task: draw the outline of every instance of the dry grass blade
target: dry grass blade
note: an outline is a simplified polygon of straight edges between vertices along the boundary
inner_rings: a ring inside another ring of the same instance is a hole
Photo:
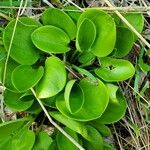
[[[138,33],[134,27],[127,21],[119,11],[115,10],[114,11],[126,25],[137,35],[137,38],[138,36],[140,40],[149,48],[150,48],[150,44],[142,37],[140,33]],[[113,4],[108,0],[103,0],[108,6],[113,8]]]
[[[20,15],[22,6],[23,4],[23,0],[21,0],[20,5],[20,7],[18,11],[15,23],[13,30],[12,36],[11,39],[8,50],[6,60],[4,66],[3,79],[2,83],[3,87],[5,87],[5,83],[7,70],[7,65],[9,58],[12,45],[15,33],[17,25],[18,20]],[[5,120],[4,113],[3,98],[1,101],[1,116],[3,123]]]
[[[86,150],[77,142],[68,134],[58,125],[53,121],[48,112],[44,106],[39,98],[37,97],[35,92],[34,89],[31,89],[32,92],[35,97],[40,105],[44,112],[51,124],[55,127],[67,138],[78,148],[81,150]]]

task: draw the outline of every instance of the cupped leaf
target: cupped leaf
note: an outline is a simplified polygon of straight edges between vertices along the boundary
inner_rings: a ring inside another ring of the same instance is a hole
[[[10,58],[9,59],[7,65],[7,69],[5,79],[5,87],[9,90],[17,93],[18,92],[19,92],[14,86],[11,79],[12,73],[14,70],[19,64],[15,62],[15,61]],[[4,69],[4,64],[5,64],[3,60],[2,63],[2,68],[1,77],[3,81]]]
[[[10,52],[10,56],[17,62],[20,64],[26,65],[30,65],[35,63],[38,59],[39,57],[39,53],[35,46],[33,44],[31,40],[31,34],[34,30],[40,26],[40,23],[33,19],[26,17],[20,17],[17,23],[16,29],[15,31],[13,40]],[[14,28],[16,20],[12,20],[6,27],[4,31],[3,39],[5,48],[8,52],[10,44]]]
[[[34,150],[43,150],[41,149],[45,150],[49,150],[49,148],[53,141],[51,137],[49,137],[47,133],[42,131],[43,132],[40,132],[37,134],[33,149]]]
[[[24,92],[35,86],[39,81],[42,78],[44,71],[43,67],[39,67],[38,69],[34,69],[32,66],[26,65],[21,65],[17,67],[16,67],[13,72],[12,75],[11,79],[14,86],[18,91],[23,92]]]
[[[107,106],[109,97],[108,96],[107,90],[104,84],[103,84],[99,79],[97,84],[95,84],[91,83],[87,78],[83,79],[82,79],[79,84],[83,91],[84,95],[84,103],[82,107],[79,112],[75,113],[76,114],[71,114],[67,108],[65,104],[65,103],[64,99],[62,95],[59,96],[56,102],[56,105],[59,111],[66,116],[75,120],[82,121],[88,121],[93,120],[100,117],[106,108]]]
[[[18,93],[14,93],[10,91],[6,90],[4,94],[4,101],[6,105],[7,106],[12,110],[16,112],[19,111],[24,111],[30,107],[33,103],[34,100],[32,99],[29,100],[31,101],[27,101],[25,102],[26,101],[21,101],[21,99],[20,99],[22,95],[23,94]]]
[[[51,112],[50,115],[55,119],[69,128],[78,133],[86,139],[90,138],[88,136],[88,134],[87,129],[85,125],[81,122],[78,122],[67,117],[63,115],[58,112]]]
[[[140,34],[142,32],[144,25],[144,18],[143,14],[139,13],[126,13],[124,16],[126,20],[127,18],[127,20]],[[122,22],[121,25],[130,29],[126,24]],[[134,36],[135,40],[137,40],[137,36],[136,35]]]
[[[43,26],[37,29],[32,33],[31,37],[33,42],[36,47],[45,52],[52,53],[64,53],[68,51],[69,51],[69,49],[68,45],[70,41],[70,40],[67,34],[61,29],[54,26],[46,25],[47,26]]]
[[[76,42],[76,46],[77,50],[82,51],[90,51],[91,49],[91,47],[95,40],[96,36],[96,27],[94,23],[89,19],[85,18],[79,26],[77,32]]]
[[[121,59],[116,59],[108,57],[105,57],[100,59],[101,67],[97,69],[95,69],[95,73],[96,73],[98,77],[102,78],[104,81],[111,82],[122,81],[127,79],[133,76],[135,72],[135,70],[133,66],[129,61]]]
[[[43,77],[39,83],[38,84],[36,88],[37,96],[40,98],[46,98],[54,96],[60,92],[64,87],[66,83],[66,72],[64,63],[58,58],[54,56],[52,56],[48,58],[47,59],[45,63],[45,72]]]
[[[56,137],[56,139],[58,147],[59,150],[78,150],[78,148],[66,137],[61,133],[59,132]],[[78,137],[76,133],[70,129],[66,127],[64,129],[65,133],[66,132],[75,140],[78,142]]]
[[[87,140],[83,142],[83,146],[87,149],[85,150],[103,150],[103,139],[99,132],[94,128],[92,126],[88,125],[87,126],[88,130],[88,134],[90,138],[87,142]]]
[[[127,55],[131,50],[134,43],[134,34],[127,28],[123,27],[119,27],[117,28],[116,43],[115,48],[116,50],[114,54],[115,57],[123,57]]]
[[[65,90],[64,97],[67,109],[73,114],[79,112],[82,107],[84,103],[84,94],[82,89],[79,85],[75,83],[77,81],[75,80],[70,80],[67,84]]]
[[[97,119],[97,122],[105,124],[110,124],[116,122],[122,118],[125,114],[127,107],[126,99],[124,97],[122,93],[118,88],[118,87],[112,84],[106,84],[107,87],[109,92],[110,98],[109,103],[105,111],[99,119]]]
[[[70,38],[70,39],[74,39],[76,35],[76,26],[71,18],[63,11],[59,9],[55,8],[50,8],[48,9],[44,12],[42,16],[42,20],[45,26],[46,25],[50,25],[55,26],[63,30],[67,33]]]
[[[106,56],[111,53],[114,48],[115,44],[116,36],[116,30],[115,23],[112,17],[106,13],[102,11],[94,9],[88,9],[80,15],[77,26],[79,27],[85,18],[89,19],[90,20],[95,24],[96,28],[96,38],[91,48],[91,52],[95,55],[99,57],[103,57]]]

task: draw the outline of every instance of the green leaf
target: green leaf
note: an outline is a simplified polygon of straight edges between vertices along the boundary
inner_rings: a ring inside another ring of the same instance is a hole
[[[97,76],[101,78],[105,81],[109,82],[113,82],[122,81],[132,77],[134,75],[135,71],[134,67],[133,66],[129,61],[121,59],[117,59],[106,57],[104,58],[102,58],[101,57],[100,62],[102,66],[99,68],[95,69],[95,72]]]
[[[31,106],[32,107],[30,107],[24,112],[27,112],[33,114],[39,114],[42,110],[39,104],[35,99],[33,103]]]
[[[12,78],[12,82],[14,86],[18,91],[23,92],[24,92],[35,86],[40,80],[42,78],[44,71],[43,67],[39,67],[38,69],[34,69],[32,66],[26,65],[21,65],[17,67],[16,67],[13,72],[12,75],[11,80]]]
[[[34,144],[35,140],[35,136],[34,132],[28,129],[29,128],[25,128],[21,130],[17,133],[17,134],[13,139],[12,141],[11,139],[12,145],[12,150],[16,149],[17,150],[31,150]]]
[[[144,18],[143,14],[139,13],[126,13],[124,16],[126,20],[127,18],[127,20],[140,34],[142,32],[144,25]],[[126,27],[130,29],[126,24],[122,22],[121,25],[122,26]],[[137,36],[135,35],[134,34],[134,39],[137,40]]]
[[[97,79],[93,74],[86,70],[82,68],[78,67],[74,65],[73,64],[73,68],[77,70],[80,74],[85,76],[92,82],[96,84],[97,83]]]
[[[107,87],[109,92],[110,98],[109,104],[108,105],[105,111],[102,115],[97,121],[103,124],[111,124],[116,122],[120,120],[125,114],[127,107],[126,99],[124,97],[122,93],[118,88],[118,87],[112,84],[106,84]],[[115,89],[117,88],[118,90]]]
[[[65,137],[62,133],[58,132],[57,136],[56,137],[58,148],[60,150],[78,150],[78,149],[69,139]],[[64,131],[66,132],[73,138],[78,142],[78,137],[76,133],[70,129],[66,127],[65,129],[64,127]]]
[[[77,81],[75,80],[70,80],[67,84],[65,88],[65,90],[64,97],[67,109],[73,114],[79,112],[82,107],[84,103],[84,94],[82,89],[79,85],[75,83]]]
[[[22,128],[22,126],[26,123],[32,119],[30,118],[25,118],[21,119],[18,119],[14,121],[10,121],[0,124],[0,134],[1,132],[0,137],[0,142],[1,142],[8,138],[8,137],[12,137],[10,136],[16,133],[15,132],[21,128]]]
[[[145,63],[144,62],[142,58],[139,58],[138,64],[140,68],[143,72],[149,72],[150,70],[150,65],[149,65]]]
[[[87,10],[81,14],[79,19],[78,22],[77,26],[79,27],[85,18],[89,19],[90,20],[95,24],[96,28],[96,37],[95,41],[92,46],[91,48],[91,52],[95,55],[99,57],[103,57],[106,56],[111,53],[114,48],[115,44],[116,36],[116,30],[115,23],[112,17],[106,13],[102,11],[94,9],[89,9]]]
[[[58,148],[56,140],[54,140],[50,146],[48,150],[58,150]]]
[[[30,65],[35,63],[38,59],[39,57],[39,53],[38,51],[33,44],[31,40],[31,34],[34,30],[40,26],[40,24],[35,20],[30,18],[24,17],[20,17],[22,18],[19,18],[15,32],[11,49],[10,54],[11,57],[20,64],[26,65]],[[5,49],[8,51],[12,36],[16,20],[12,20],[6,27],[4,31],[3,38]]]
[[[74,131],[78,133],[86,139],[88,139],[88,135],[86,126],[81,122],[78,122],[67,117],[63,115],[58,112],[51,112],[50,115],[58,121]]]
[[[53,108],[56,108],[56,97],[58,96],[52,96],[54,97],[45,98],[47,99],[42,99],[42,103],[46,106]]]
[[[66,6],[64,11],[70,16],[75,23],[77,23],[78,20],[81,14],[80,10],[76,7],[74,6]]]
[[[34,150],[49,150],[49,148],[53,141],[51,137],[49,137],[47,133],[42,131],[43,132],[39,132],[36,137],[35,143],[33,149]]]
[[[76,114],[71,114],[67,108],[65,104],[64,98],[61,94],[58,98],[56,102],[56,106],[61,113],[66,116],[73,119],[80,121],[88,121],[93,120],[100,117],[106,108],[107,106],[109,97],[108,96],[107,90],[104,84],[99,80],[98,79],[98,84],[92,84],[89,80],[85,78],[86,79],[82,79],[79,84],[83,91],[84,95],[84,103],[82,107],[79,112],[75,113]]]
[[[6,105],[7,106],[12,110],[16,112],[19,111],[23,111],[29,108],[33,103],[33,99],[29,100],[31,101],[25,101],[27,102],[21,101],[20,97],[21,99],[22,94],[18,93],[14,93],[10,91],[6,90],[4,94],[4,101]]]
[[[92,64],[95,60],[95,55],[93,53],[89,52],[84,52],[86,53],[81,53],[81,54],[78,59],[81,64],[82,62],[82,66],[87,66]]]
[[[9,90],[13,92],[19,92],[14,86],[11,80],[12,73],[13,71],[19,64],[15,62],[15,61],[10,58],[8,61],[7,65],[7,69],[5,79],[5,87]],[[2,68],[1,77],[3,81],[4,70],[4,66],[5,62],[3,60],[2,63]]]
[[[45,72],[43,77],[39,83],[38,84],[36,88],[37,96],[40,98],[46,98],[54,96],[60,92],[64,87],[66,83],[66,72],[64,63],[58,58],[54,56],[52,56],[48,58],[47,59],[45,63]]]
[[[82,51],[90,51],[93,44],[95,40],[96,36],[96,27],[94,23],[89,19],[85,18],[79,26],[77,32],[76,42],[76,46],[77,50]]]
[[[115,48],[116,50],[114,54],[115,57],[123,57],[127,55],[131,50],[133,46],[134,42],[134,34],[127,28],[123,27],[119,27],[117,28],[116,43]]]
[[[108,129],[110,128],[105,125],[96,120],[95,120],[91,122],[89,122],[89,126],[90,125],[96,129],[100,132],[102,136],[111,136],[112,134],[110,129]]]
[[[64,53],[68,51],[69,51],[70,47],[69,49],[68,45],[70,41],[70,40],[67,34],[61,29],[54,26],[47,25],[42,27],[41,27],[37,29],[33,32],[31,36],[32,40],[32,41],[37,48],[45,52],[52,53]]]
[[[103,150],[116,150],[112,145],[104,141],[104,146]]]
[[[86,141],[84,141],[84,144],[83,144],[86,150],[103,150],[103,139],[99,132],[94,128],[91,126],[87,125],[88,130],[88,134],[90,138],[90,140]]]
[[[76,26],[71,18],[63,11],[59,9],[55,8],[50,8],[48,9],[44,12],[42,16],[42,20],[45,26],[46,25],[51,25],[59,28],[63,30],[67,33],[71,40],[75,38],[76,34]]]

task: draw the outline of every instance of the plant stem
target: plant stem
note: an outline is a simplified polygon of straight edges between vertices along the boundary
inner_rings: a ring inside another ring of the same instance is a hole
[[[54,122],[48,112],[39,98],[37,97],[35,92],[33,88],[31,88],[31,90],[36,99],[40,105],[44,112],[51,124],[55,127],[65,136],[77,147],[81,150],[86,150],[78,143],[76,142],[78,141],[76,141],[67,133],[57,124]]]

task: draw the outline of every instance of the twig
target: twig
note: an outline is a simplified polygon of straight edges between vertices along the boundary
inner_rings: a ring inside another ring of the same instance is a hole
[[[31,88],[31,90],[33,94],[37,100],[44,112],[51,124],[55,126],[53,127],[55,127],[66,137],[77,147],[81,150],[86,150],[76,141],[67,133],[58,125],[54,122],[46,109],[39,98],[37,97],[35,92],[33,88]]]
[[[142,42],[149,48],[150,48],[150,44],[142,37],[140,33],[138,33],[134,27],[127,21],[119,11],[115,10],[114,11],[125,24],[131,29]],[[108,6],[113,8],[114,7],[113,4],[111,4],[109,0],[104,0],[104,1]]]

